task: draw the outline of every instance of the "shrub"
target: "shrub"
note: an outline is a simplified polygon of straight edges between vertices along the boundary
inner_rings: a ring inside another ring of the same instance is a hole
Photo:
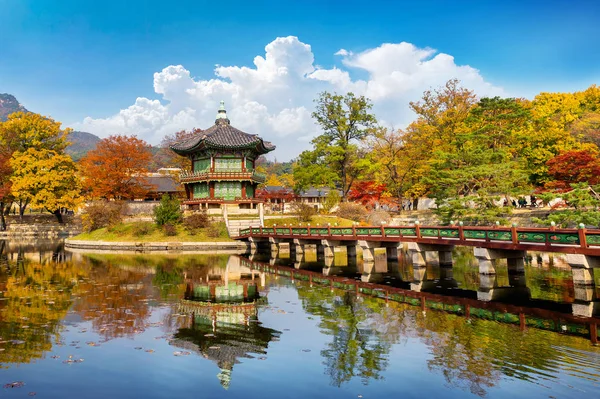
[[[210,223],[208,215],[204,211],[200,213],[195,213],[184,218],[184,226],[187,231],[192,234],[196,234],[199,229],[206,228]]]
[[[307,204],[303,203],[299,203],[295,202],[297,203],[293,203],[293,210],[294,212],[298,217],[301,222],[309,222],[313,219],[311,218],[316,214],[316,210],[311,206]]]
[[[336,215],[339,217],[352,220],[358,222],[366,219],[368,214],[366,208],[360,204],[354,203],[341,203],[338,208]]]
[[[168,236],[175,236],[177,235],[177,231],[176,227],[173,224],[167,223],[163,225],[163,230],[165,235]]]
[[[137,222],[132,225],[132,232],[134,236],[139,237],[144,236],[149,234],[153,231],[154,227],[152,223],[150,222]]]
[[[216,222],[218,223],[210,223],[208,227],[206,229],[206,234],[208,237],[215,238],[223,237],[224,238],[228,237],[228,233],[225,224],[221,222]]]
[[[122,212],[125,205],[121,202],[97,201],[89,204],[82,212],[82,222],[84,231],[88,232],[102,228],[114,226],[122,222]]]
[[[377,210],[379,211],[374,211],[369,214],[367,219],[367,223],[371,225],[381,225],[383,221],[387,224],[389,224],[391,220],[391,216],[388,212],[381,210]]]
[[[323,203],[323,208],[326,213],[328,213],[340,203],[341,197],[338,191],[339,190],[331,189],[327,195]]]
[[[154,218],[155,222],[158,226],[162,226],[165,224],[175,224],[179,223],[182,219],[183,214],[180,203],[178,199],[165,194],[162,197],[159,205],[154,208]]]

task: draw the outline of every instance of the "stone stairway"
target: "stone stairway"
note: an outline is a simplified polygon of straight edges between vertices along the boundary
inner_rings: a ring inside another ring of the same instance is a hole
[[[246,228],[251,227],[257,227],[261,225],[260,219],[258,218],[246,219],[228,219],[228,224],[227,222],[229,237],[235,237],[239,236],[239,231]]]

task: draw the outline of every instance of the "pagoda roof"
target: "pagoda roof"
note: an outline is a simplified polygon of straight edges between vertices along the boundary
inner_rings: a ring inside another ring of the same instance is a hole
[[[265,141],[257,135],[246,133],[230,125],[230,122],[226,115],[223,103],[221,101],[221,107],[214,125],[206,130],[202,131],[191,138],[181,141],[170,146],[173,151],[180,155],[185,155],[206,149],[252,149],[259,154],[263,154],[272,151],[276,148],[272,143]]]

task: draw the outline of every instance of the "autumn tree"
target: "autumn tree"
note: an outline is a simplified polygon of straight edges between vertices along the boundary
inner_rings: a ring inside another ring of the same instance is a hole
[[[151,158],[150,146],[144,141],[134,136],[114,135],[98,142],[96,149],[89,152],[81,161],[84,188],[91,198],[120,199],[132,199],[142,197],[147,193],[150,188],[148,183],[144,176],[148,171],[147,166]]]
[[[363,96],[357,97],[351,92],[344,96],[323,92],[315,101],[317,105],[312,116],[324,132],[312,140],[314,150],[302,152],[294,171],[294,179],[296,183],[296,188],[307,188],[311,186],[326,186],[333,187],[340,185],[342,192],[342,200],[345,200],[354,182],[367,165],[364,161],[364,154],[360,153],[358,145],[371,134],[377,122],[375,117],[371,112],[372,105],[369,99]]]
[[[34,113],[17,112],[9,115],[5,122],[0,122],[0,162],[2,163],[0,181],[3,188],[2,192],[6,194],[2,199],[4,211],[10,208],[14,200],[18,203],[20,216],[22,216],[32,196],[28,194],[22,197],[14,197],[14,192],[7,189],[13,173],[8,161],[17,153],[21,155],[26,154],[29,149],[46,150],[62,155],[68,144],[66,137],[72,129],[62,129],[61,124],[50,118]],[[18,193],[25,193],[20,189]]]
[[[14,197],[13,197],[11,188],[12,184],[11,178],[12,176],[12,168],[10,164],[10,155],[0,151],[0,231],[6,231],[6,220],[5,215],[9,212],[13,202]]]
[[[22,199],[34,209],[44,209],[52,213],[57,217],[58,221],[62,223],[62,209],[76,209],[82,201],[80,183],[77,173],[77,168],[71,157],[53,150],[30,148],[24,152],[15,152],[9,163],[14,172],[11,178],[12,185],[11,189],[14,197]]]
[[[355,184],[353,189],[350,190],[348,197],[348,199],[354,202],[357,202],[365,206],[369,206],[374,207],[376,203],[380,202],[385,195],[386,189],[386,185],[373,181],[360,181]]]
[[[552,180],[546,183],[545,187],[549,189],[566,190],[570,190],[573,183],[588,183],[594,185],[600,183],[600,159],[598,151],[594,149],[587,149],[578,151],[567,151],[551,159],[547,162],[548,172]]]

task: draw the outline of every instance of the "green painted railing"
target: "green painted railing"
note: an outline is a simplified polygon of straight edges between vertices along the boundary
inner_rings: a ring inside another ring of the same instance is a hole
[[[321,238],[352,237],[363,239],[370,237],[379,238],[407,238],[420,241],[432,241],[491,242],[511,244],[540,244],[540,246],[576,246],[581,247],[600,246],[600,230],[543,228],[522,228],[459,226],[357,226],[350,227],[296,226],[277,226],[275,227],[249,228],[240,230],[240,238],[256,235],[263,236],[297,236]]]

